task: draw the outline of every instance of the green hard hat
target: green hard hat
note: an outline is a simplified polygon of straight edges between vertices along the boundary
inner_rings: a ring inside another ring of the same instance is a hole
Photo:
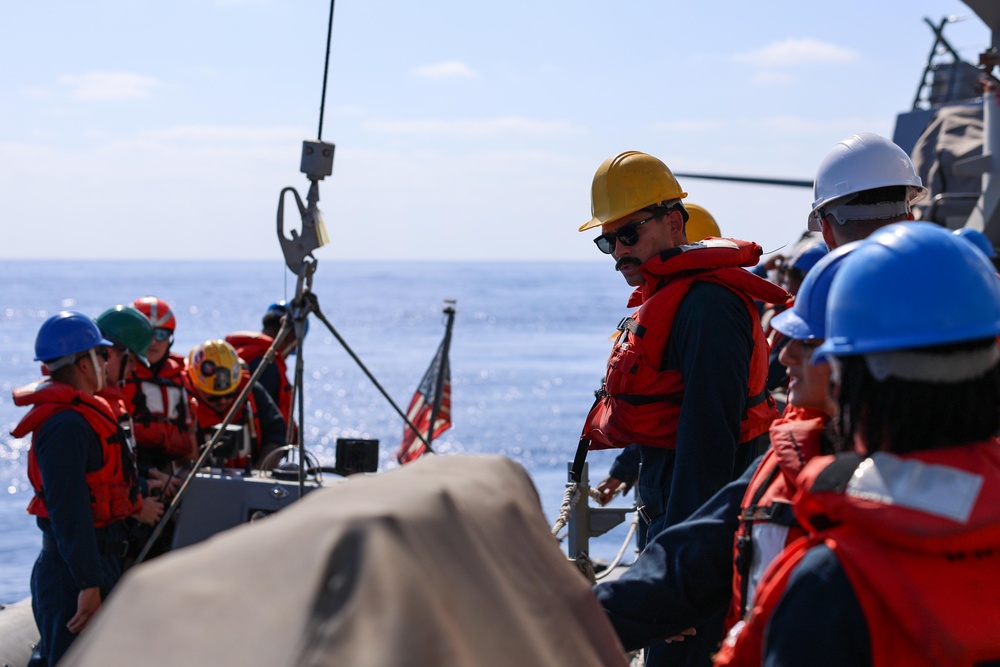
[[[123,346],[136,356],[145,367],[149,365],[146,355],[153,339],[153,328],[148,318],[133,306],[118,305],[106,311],[96,318],[96,322],[103,336],[117,344]]]

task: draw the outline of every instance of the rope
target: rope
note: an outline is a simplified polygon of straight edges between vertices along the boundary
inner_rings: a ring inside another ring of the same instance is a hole
[[[620,563],[632,539],[636,532],[638,524],[638,512],[633,515],[629,530],[621,547],[614,560],[600,574],[596,574],[595,578],[599,581],[608,576]]]
[[[551,531],[552,535],[557,537],[560,530],[568,523],[570,515],[580,498],[579,486],[577,482],[569,482],[566,486],[566,490],[559,511],[558,516]]]

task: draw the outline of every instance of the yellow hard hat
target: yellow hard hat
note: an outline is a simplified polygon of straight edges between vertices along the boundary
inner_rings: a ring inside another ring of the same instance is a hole
[[[686,197],[669,168],[659,159],[639,151],[626,151],[604,161],[595,174],[592,184],[592,219],[582,225],[578,231],[583,231],[615,221],[629,214],[665,201],[680,199]]]
[[[713,216],[704,208],[696,204],[687,203],[684,205],[689,215],[685,230],[688,242],[693,243],[710,236],[715,237],[720,237],[721,233],[720,229]]]
[[[209,340],[191,350],[188,358],[187,373],[192,384],[205,395],[218,396],[234,393],[239,387],[242,379],[242,361],[231,344],[223,340]]]

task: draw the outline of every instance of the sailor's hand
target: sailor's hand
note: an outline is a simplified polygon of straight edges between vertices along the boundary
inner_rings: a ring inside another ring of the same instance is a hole
[[[66,627],[72,633],[77,634],[81,632],[89,623],[92,618],[99,610],[101,606],[100,588],[95,586],[81,590],[78,596],[78,604],[76,613],[68,622]]]
[[[139,512],[132,516],[142,523],[149,525],[153,525],[161,518],[164,512],[164,506],[162,502],[152,497],[145,497],[142,506]]]
[[[681,632],[681,633],[666,640],[667,643],[677,642],[684,641],[685,637],[690,636],[696,635],[696,631],[693,627],[688,629]]]
[[[600,497],[598,501],[600,505],[605,506],[621,490],[622,494],[630,488],[628,484],[614,477],[608,476],[597,485],[596,490]]]
[[[181,485],[181,479],[174,475],[169,475],[154,468],[149,471],[148,485],[151,491],[155,489],[160,489],[162,498],[169,499],[174,495]]]

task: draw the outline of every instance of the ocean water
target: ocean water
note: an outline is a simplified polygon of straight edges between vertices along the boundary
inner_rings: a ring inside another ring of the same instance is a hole
[[[319,260],[312,287],[323,313],[401,409],[405,409],[444,335],[443,299],[457,299],[451,351],[453,427],[433,444],[440,454],[501,454],[521,463],[532,477],[550,524],[555,518],[582,424],[601,378],[616,323],[628,312],[624,305],[630,290],[607,262],[520,263],[510,262],[328,262]],[[26,474],[28,440],[13,440],[9,432],[26,411],[13,405],[10,390],[39,378],[38,364],[32,360],[35,333],[45,317],[67,308],[95,316],[116,304],[154,293],[171,304],[179,321],[173,350],[184,355],[199,342],[239,330],[259,330],[260,317],[269,303],[294,296],[295,280],[281,262],[7,262],[0,265],[3,293],[0,318],[0,604],[28,596],[30,571],[40,545],[40,533],[25,509],[31,493]],[[402,432],[402,420],[322,323],[313,317],[303,349],[306,447],[324,463],[332,464],[337,437],[377,438],[380,442],[380,472],[397,467],[393,457]],[[594,557],[613,558],[626,534],[621,526],[591,543]],[[593,451],[589,457],[592,483],[604,476],[614,453]]]

